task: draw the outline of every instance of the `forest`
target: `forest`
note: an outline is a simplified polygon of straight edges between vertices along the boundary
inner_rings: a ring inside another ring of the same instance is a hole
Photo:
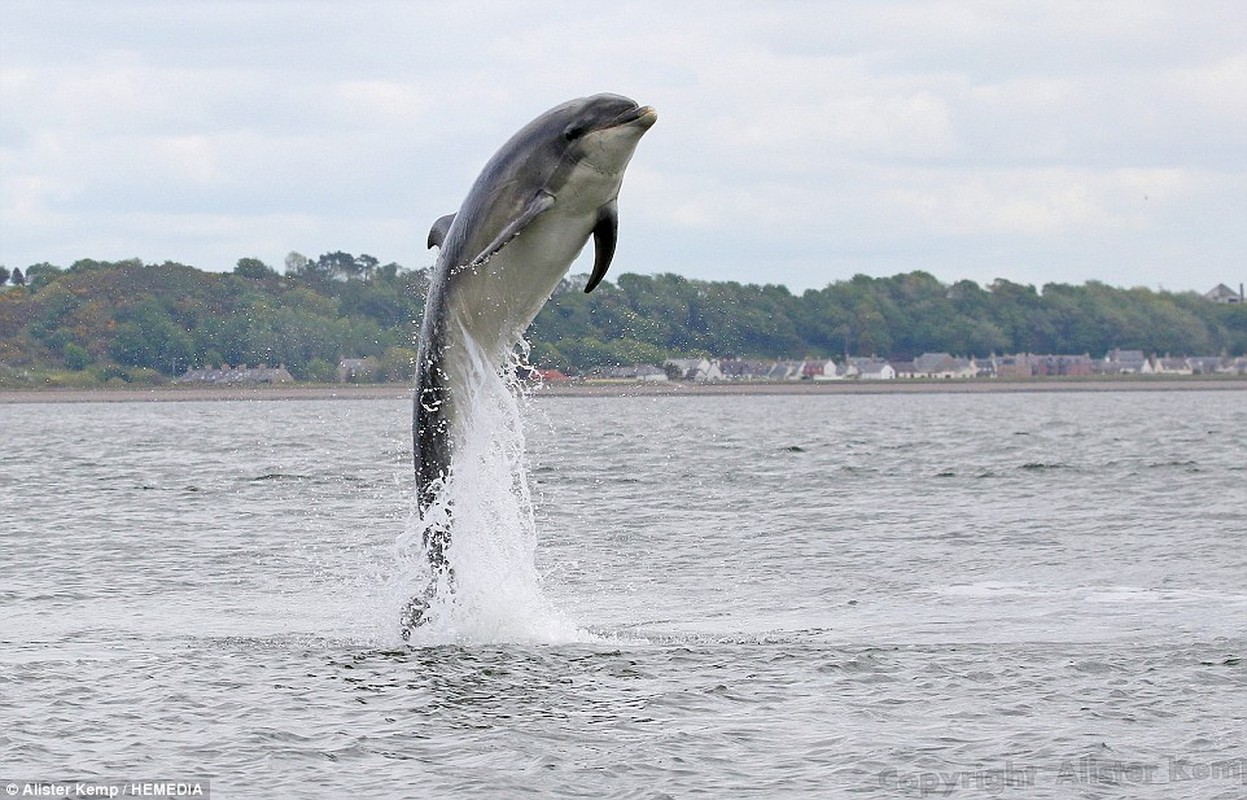
[[[1022,352],[1102,355],[1113,348],[1142,350],[1150,354],[1239,356],[1247,352],[1247,305],[1212,303],[1198,294],[1111,287],[1101,283],[1023,285],[1000,279],[985,287],[967,279],[947,285],[926,272],[917,271],[886,277],[856,276],[796,295],[783,286],[692,280],[676,274],[621,274],[585,295],[584,276],[568,276],[529,330],[531,364],[575,375],[610,366],[643,363],[659,365],[667,358],[697,355],[768,359],[873,355],[908,360],[926,351],[969,356]],[[0,273],[0,384],[42,383],[84,385],[113,382],[162,382],[193,368],[223,364],[285,366],[298,381],[333,381],[342,358],[371,358],[371,381],[410,380],[428,273],[338,251],[313,259],[291,252],[281,272],[255,258],[241,258],[231,273],[207,272],[182,264],[80,260],[66,268],[44,263]]]

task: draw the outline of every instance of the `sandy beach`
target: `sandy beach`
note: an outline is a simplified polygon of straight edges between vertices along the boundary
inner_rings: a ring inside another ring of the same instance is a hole
[[[535,397],[767,395],[879,394],[934,393],[1026,393],[1109,391],[1247,391],[1247,377],[1213,377],[1123,378],[1000,380],[900,380],[869,382],[848,381],[754,382],[713,383],[597,381],[549,384],[531,389]],[[320,384],[295,386],[179,386],[76,389],[0,389],[0,404],[29,403],[158,402],[239,400],[254,401],[353,399],[410,399],[411,386],[395,384],[367,385],[345,384]]]

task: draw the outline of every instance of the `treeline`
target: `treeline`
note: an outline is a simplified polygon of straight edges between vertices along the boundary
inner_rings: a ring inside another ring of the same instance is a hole
[[[1214,304],[1195,293],[1154,292],[1146,288],[1120,289],[1093,282],[1084,285],[1048,284],[1041,290],[999,279],[986,288],[968,279],[948,286],[926,272],[917,271],[879,279],[861,275],[795,296],[782,286],[699,281],[672,274],[649,276],[627,274],[587,295],[581,293],[582,279],[566,279],[533,325],[534,362],[577,369],[640,362],[658,363],[669,354],[780,358],[873,355],[907,361],[925,352],[945,352],[965,356],[1024,352],[1103,355],[1114,347],[1164,355],[1240,355],[1247,351],[1247,305]]]
[[[1114,288],[1102,284],[1026,286],[999,279],[986,288],[968,280],[946,285],[923,271],[882,278],[861,275],[795,296],[783,286],[690,280],[674,274],[647,276],[624,273],[586,296],[583,276],[564,279],[530,331],[533,364],[575,373],[613,365],[661,362],[670,356],[701,355],[770,358],[830,357],[847,354],[909,359],[925,351],[965,355],[1023,352],[1102,355],[1113,347],[1179,356],[1247,353],[1247,305],[1216,305],[1197,294]],[[78,261],[65,270],[45,263],[3,274],[11,285],[0,288],[0,365],[9,372],[56,371],[79,375],[82,381],[161,380],[193,368],[222,364],[283,365],[299,380],[332,381],[341,358],[372,358],[378,380],[409,380],[428,273],[338,251],[310,259],[292,252],[281,273],[253,257],[240,259],[233,273],[212,273],[175,263]]]
[[[33,265],[24,272],[24,285],[0,291],[0,364],[31,370],[54,368],[83,373],[84,380],[157,381],[190,369],[221,364],[285,366],[298,380],[332,381],[342,357],[372,357],[380,364],[374,374],[380,379],[406,379],[413,356],[412,320],[418,318],[426,286],[424,273],[403,270],[394,264],[381,267],[374,259],[331,252],[314,261],[292,253],[284,275],[253,258],[240,259],[233,274],[211,273],[173,262],[148,266],[137,260],[108,263],[84,259],[63,270],[48,264]]]

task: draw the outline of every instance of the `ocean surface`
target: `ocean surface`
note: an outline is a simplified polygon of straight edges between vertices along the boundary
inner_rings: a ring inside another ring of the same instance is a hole
[[[1247,798],[1247,391],[1101,392],[1091,393],[529,398],[521,403],[533,547],[519,550],[540,603],[482,606],[403,643],[397,633],[414,522],[409,404],[393,400],[50,403],[0,405],[0,792],[28,797],[40,781],[81,781],[91,785],[202,784],[214,798],[775,797]]]

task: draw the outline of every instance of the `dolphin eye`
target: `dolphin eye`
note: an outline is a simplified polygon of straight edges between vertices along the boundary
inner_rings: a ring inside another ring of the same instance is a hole
[[[564,136],[567,140],[572,141],[580,137],[586,133],[588,129],[587,125],[583,123],[572,123],[564,130]]]

